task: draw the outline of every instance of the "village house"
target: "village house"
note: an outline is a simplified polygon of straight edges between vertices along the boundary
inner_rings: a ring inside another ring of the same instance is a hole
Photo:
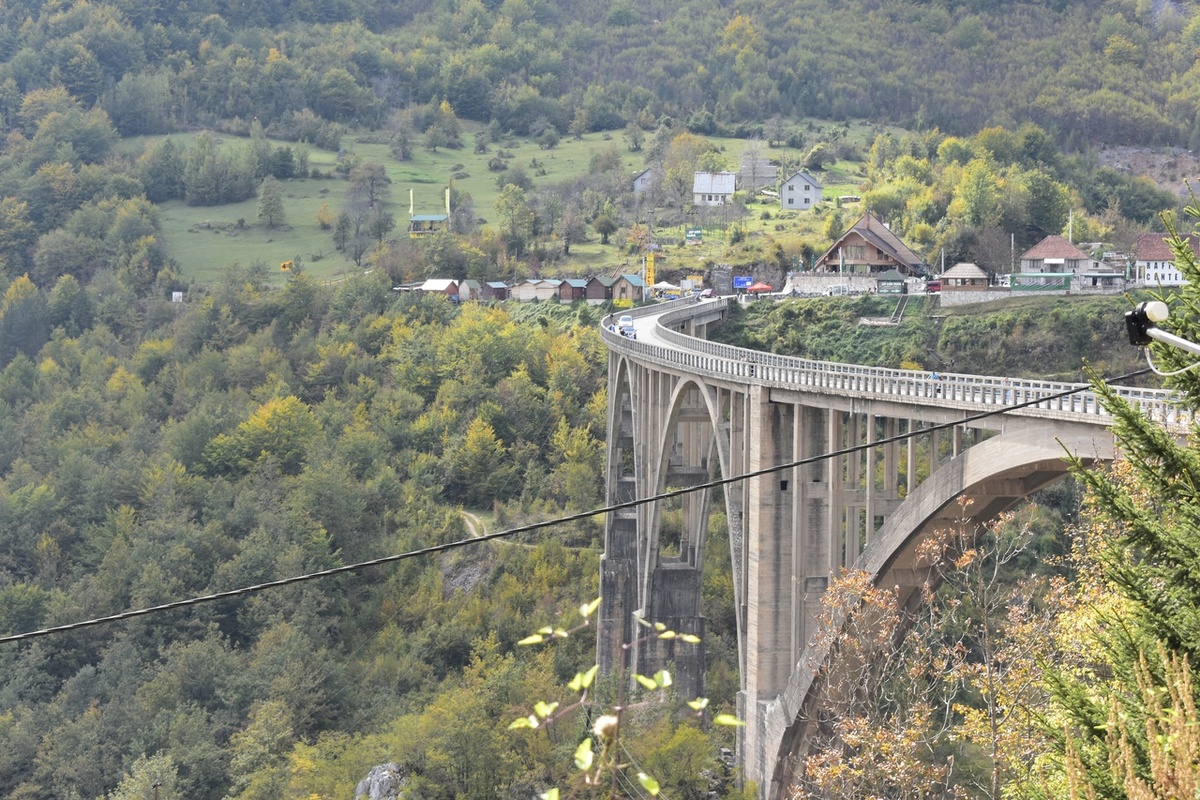
[[[745,157],[737,173],[737,186],[742,190],[753,193],[765,187],[774,188],[778,178],[778,167],[765,158],[753,158]]]
[[[732,201],[736,183],[736,174],[731,172],[695,172],[694,176],[693,193],[693,203],[697,206],[721,206]]]
[[[1138,237],[1135,247],[1134,256],[1133,281],[1138,285],[1150,287],[1185,285],[1187,281],[1176,265],[1174,253],[1167,241],[1165,233],[1145,233]],[[1193,234],[1189,234],[1184,237],[1194,253],[1200,254],[1200,238]]]
[[[1020,256],[1020,270],[1024,273],[1047,273],[1051,274],[1066,273],[1074,274],[1089,270],[1093,267],[1091,256],[1083,252],[1063,236],[1050,234]]]
[[[923,274],[924,265],[919,257],[877,217],[869,210],[843,234],[815,261],[814,272],[863,274],[874,275],[895,269],[907,277]]]
[[[449,221],[449,214],[424,214],[410,216],[408,233],[411,238],[418,238],[434,234],[447,228]]]
[[[822,201],[823,186],[806,172],[798,172],[784,180],[780,187],[779,196],[781,210],[808,210]]]
[[[662,168],[657,166],[651,166],[641,172],[633,178],[632,186],[632,190],[635,195],[639,195],[649,192],[656,192],[660,187],[665,174]]]

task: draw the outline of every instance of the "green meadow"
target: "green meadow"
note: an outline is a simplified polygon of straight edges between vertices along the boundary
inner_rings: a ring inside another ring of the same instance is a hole
[[[316,219],[323,204],[336,216],[342,205],[347,181],[336,173],[338,152],[309,148],[309,170],[321,176],[283,181],[285,222],[270,229],[257,220],[255,199],[219,206],[190,206],[178,201],[160,205],[161,221],[168,247],[187,279],[206,285],[218,280],[229,265],[263,263],[281,283],[280,263],[298,260],[309,274],[321,280],[336,281],[361,269],[334,246],[332,230],[323,230]],[[563,183],[587,173],[594,155],[611,150],[617,152],[630,179],[646,167],[644,153],[630,151],[621,132],[596,132],[579,138],[563,137],[555,148],[543,149],[533,140],[510,137],[478,154],[470,147],[432,151],[417,144],[409,162],[394,159],[383,135],[365,133],[344,138],[342,155],[385,164],[391,183],[388,207],[396,219],[396,235],[403,235],[410,214],[437,214],[445,212],[445,188],[450,185],[470,196],[481,225],[497,226],[494,208],[503,172],[489,169],[489,161],[501,154],[507,169],[521,168],[537,188]],[[594,234],[588,242],[573,245],[568,264],[560,268],[565,275],[638,268],[639,256],[625,251],[619,234],[605,247]],[[750,204],[744,224],[749,234],[763,233],[812,239],[821,222],[812,214],[778,216],[778,206],[766,200]],[[839,161],[820,174],[828,198],[857,192],[862,179],[860,163]],[[723,231],[708,229],[703,245],[675,250],[689,266],[729,257]],[[684,264],[671,261],[671,246],[683,240],[683,226],[663,228],[656,225],[656,237],[665,244],[663,265],[685,270]],[[736,169],[747,142],[738,139],[705,137],[724,152],[729,169]],[[762,145],[763,156],[789,164],[798,164],[804,155],[800,150]],[[851,128],[850,137],[866,143],[874,129],[863,125]],[[135,158],[145,141],[131,138],[121,144],[124,151]],[[222,146],[231,147],[248,140],[223,134]],[[463,141],[470,143],[474,128],[464,124]],[[188,147],[193,134],[178,134],[173,136]]]

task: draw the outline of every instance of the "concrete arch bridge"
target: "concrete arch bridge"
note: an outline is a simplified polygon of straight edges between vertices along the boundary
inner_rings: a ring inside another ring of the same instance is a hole
[[[901,587],[902,595],[916,593],[927,578],[915,556],[917,545],[935,528],[967,513],[967,524],[984,523],[1065,474],[1064,449],[1087,462],[1105,462],[1115,455],[1110,419],[1089,391],[972,421],[965,418],[1059,393],[1076,385],[959,374],[939,376],[778,356],[709,342],[705,332],[725,317],[730,299],[685,300],[635,311],[636,339],[604,326],[603,336],[609,351],[607,501],[626,502],[758,471],[768,473],[721,486],[731,549],[741,682],[737,757],[744,779],[756,782],[764,800],[782,797],[808,736],[809,713],[820,693],[819,671],[828,654],[806,646],[815,630],[823,592],[839,568],[855,566],[870,571],[878,585]],[[608,514],[602,563],[598,655],[605,674],[629,667],[648,675],[672,661],[681,697],[703,694],[704,647],[665,640],[640,642],[634,615],[703,636],[700,596],[712,486]],[[1186,425],[1164,391],[1128,388],[1118,392],[1170,427]],[[845,454],[775,471],[769,469],[842,450]],[[914,436],[864,449],[855,447],[913,432]]]

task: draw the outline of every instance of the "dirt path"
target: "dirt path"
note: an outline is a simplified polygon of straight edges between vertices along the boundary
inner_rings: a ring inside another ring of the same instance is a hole
[[[487,533],[486,526],[480,517],[470,512],[460,509],[460,513],[464,520],[471,538],[476,538]]]

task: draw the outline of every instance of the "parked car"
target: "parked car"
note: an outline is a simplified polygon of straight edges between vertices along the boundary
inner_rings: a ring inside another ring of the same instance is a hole
[[[636,329],[631,315],[623,315],[618,319],[617,326],[617,331],[628,338],[636,338]]]

